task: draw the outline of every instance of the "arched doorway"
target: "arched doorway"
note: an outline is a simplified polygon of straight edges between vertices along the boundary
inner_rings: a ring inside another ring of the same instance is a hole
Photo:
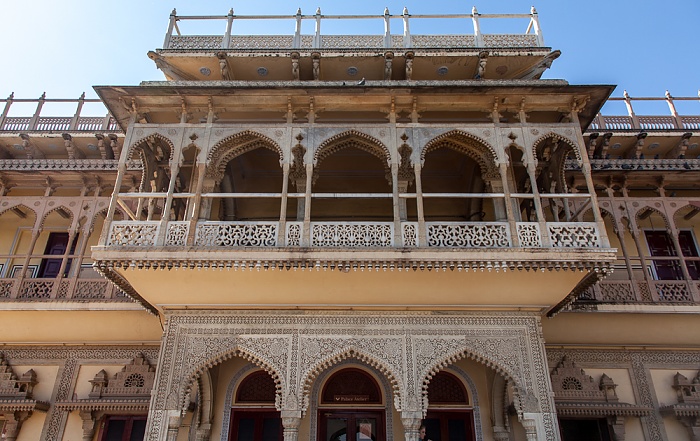
[[[433,441],[472,441],[476,440],[475,433],[473,407],[470,401],[469,395],[464,384],[454,375],[446,371],[439,371],[431,380],[428,387],[428,401],[429,405],[424,423],[426,427],[426,437]]]
[[[345,368],[333,373],[324,385],[319,398],[319,415],[318,440],[323,441],[384,441],[386,437],[386,430],[384,426],[385,412],[382,393],[376,380],[367,372],[357,368]]]
[[[258,370],[245,377],[237,388],[231,414],[231,427],[228,440],[233,441],[283,441],[283,430],[280,412],[275,409],[275,402],[276,386],[272,377],[266,371]]]

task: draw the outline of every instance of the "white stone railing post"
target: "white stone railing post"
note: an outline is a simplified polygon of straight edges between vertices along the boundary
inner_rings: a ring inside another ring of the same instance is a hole
[[[321,11],[320,7],[316,9],[315,18],[315,32],[312,44],[312,48],[321,48]]]
[[[77,108],[69,127],[69,130],[72,131],[77,130],[81,112],[81,111],[85,101],[85,92],[83,92],[79,98]]]
[[[391,43],[390,20],[390,15],[388,7],[385,7],[383,18],[384,18],[384,48],[390,48],[392,44]]]
[[[170,15],[168,27],[163,45],[164,50],[165,49],[169,49],[173,30],[176,24],[177,18],[176,13],[177,15],[176,9],[173,9]]]
[[[537,38],[537,43],[539,47],[544,47],[544,40],[541,28],[539,22],[538,13],[533,5],[531,8],[531,22],[534,29],[535,34]]]
[[[226,32],[224,37],[222,41],[222,49],[226,49],[230,48],[230,43],[232,28],[233,19],[233,15],[234,13],[233,8],[231,8],[227,16],[227,23]]]
[[[677,129],[683,129],[683,124],[682,120],[677,111],[671,95],[667,89],[665,92],[665,97],[671,113],[674,119],[674,127]]]
[[[0,130],[2,130],[4,126],[5,122],[6,119],[14,99],[14,92],[12,92],[5,102],[5,106],[3,111],[1,115],[0,116]]]
[[[631,98],[625,89],[623,95],[628,114],[631,120],[633,130],[634,129],[639,129],[640,127],[638,118],[634,112],[631,102]]]
[[[290,163],[286,162],[282,166],[283,171],[282,194],[280,204],[280,214],[278,235],[277,242],[277,246],[285,246],[286,240],[286,217],[288,202],[289,173],[290,167]]]
[[[28,129],[30,131],[36,130],[38,124],[39,118],[41,111],[46,99],[46,93],[44,92],[41,96],[38,101],[37,107],[33,116],[30,121]]]
[[[301,35],[302,19],[302,15],[301,8],[298,8],[295,18],[295,32],[292,47],[295,48],[301,48]]]
[[[479,14],[475,5],[472,9],[472,19],[474,31],[475,39],[475,47],[484,47],[484,45],[479,23]]]
[[[403,38],[403,47],[408,48],[412,47],[411,37],[409,25],[409,18],[410,16],[407,8],[404,6],[403,13],[403,23],[404,27]]]

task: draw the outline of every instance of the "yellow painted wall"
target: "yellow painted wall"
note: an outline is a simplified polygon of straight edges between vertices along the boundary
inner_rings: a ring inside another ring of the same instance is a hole
[[[697,375],[698,371],[696,370],[662,369],[650,369],[650,373],[652,378],[654,390],[660,407],[678,403],[678,400],[676,392],[673,388],[673,378],[676,373],[680,373],[691,380]]]
[[[664,416],[663,421],[668,439],[675,441],[691,441],[690,435],[687,428],[685,428],[679,420],[674,416]]]
[[[41,433],[46,417],[46,413],[37,411],[32,414],[22,425],[17,441],[36,441],[41,439]]]
[[[298,271],[212,270],[147,270],[129,269],[123,273],[137,291],[151,303],[165,307],[187,305],[228,305],[248,307],[282,305],[365,305],[372,306],[391,305],[400,309],[408,305],[438,305],[442,306],[495,305],[505,307],[528,305],[538,308],[555,304],[569,292],[583,276],[582,272],[564,271],[555,272],[525,271],[492,272],[424,271],[352,271],[348,272],[315,270]]]
[[[627,369],[616,369],[608,368],[598,369],[586,367],[584,369],[587,375],[593,377],[595,384],[599,384],[602,375],[607,374],[617,384],[616,391],[619,401],[631,404],[636,404],[636,400],[634,394],[631,380],[629,372]]]
[[[78,376],[75,385],[74,394],[73,394],[76,399],[89,399],[89,394],[92,389],[92,385],[90,382],[100,370],[106,370],[109,380],[125,366],[123,365],[81,365],[79,369]]]
[[[59,344],[84,343],[95,343],[104,344],[125,342],[159,344],[162,333],[159,318],[149,314],[143,310],[121,310],[111,311],[88,310],[80,311],[33,311],[29,310],[17,311],[0,310],[0,333],[3,337],[3,343],[12,344],[55,343]]]
[[[700,321],[695,314],[667,314],[649,313],[645,314],[623,313],[584,313],[565,312],[559,314],[553,318],[541,320],[546,345],[565,345],[569,344],[584,345],[634,345],[651,346],[658,345],[676,347],[700,348]]]
[[[34,386],[33,398],[40,401],[50,401],[51,399],[59,367],[57,366],[16,365],[12,365],[12,369],[18,377],[31,369],[35,371],[38,383]]]

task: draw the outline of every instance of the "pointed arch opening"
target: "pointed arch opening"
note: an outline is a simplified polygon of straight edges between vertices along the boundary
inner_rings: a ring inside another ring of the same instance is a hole
[[[160,134],[156,133],[139,140],[130,147],[128,153],[128,160],[140,159],[143,169],[140,181],[135,189],[137,193],[146,193],[147,195],[126,198],[120,195],[121,206],[130,211],[130,216],[136,220],[156,221],[161,219],[164,215],[171,174],[170,166],[174,152],[174,146],[171,140]]]
[[[316,222],[333,221],[368,221],[387,222],[393,220],[392,185],[391,171],[389,167],[390,155],[387,148],[375,138],[353,130],[339,134],[321,143],[314,156],[314,174],[312,178],[312,191],[314,195],[311,205],[311,219]]]
[[[580,192],[587,193],[586,179],[580,169],[581,157],[575,143],[568,139],[552,132],[539,138],[533,145],[533,154],[537,161],[535,172],[536,184],[540,194],[543,213],[547,222],[572,222],[578,208],[583,204],[591,202],[589,198],[572,200],[568,195]]]
[[[226,223],[233,228],[247,228],[246,225],[263,222],[275,225],[280,219],[282,211],[293,213],[294,204],[287,204],[287,208],[282,208],[283,172],[282,168],[283,154],[280,147],[271,139],[259,133],[246,130],[226,138],[213,147],[207,158],[206,170],[201,190],[203,194],[202,209],[199,214],[200,219]],[[254,245],[247,243],[237,243],[246,246]]]
[[[25,264],[26,256],[31,253],[29,246],[31,242],[32,232],[37,220],[37,212],[22,204],[2,206],[0,213],[0,223],[5,231],[12,235],[6,240],[0,241],[0,255],[6,256],[0,260],[0,279],[9,279],[19,276]],[[11,280],[1,280],[0,285],[0,297],[10,297],[11,290],[15,282]],[[30,261],[30,273],[27,277],[32,276],[38,262]]]
[[[496,163],[496,153],[484,141],[468,133],[456,130],[437,137],[426,144],[421,154],[422,166],[421,175],[425,221],[430,222],[473,222],[505,220],[504,199],[490,197],[489,193],[498,193],[502,189],[501,178]]]

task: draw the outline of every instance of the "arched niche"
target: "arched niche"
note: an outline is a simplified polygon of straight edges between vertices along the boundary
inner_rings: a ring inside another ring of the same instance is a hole
[[[321,143],[314,156],[315,165],[312,186],[313,193],[381,193],[386,194],[392,191],[392,179],[389,167],[389,153],[385,146],[379,141],[367,135],[354,131],[350,131],[333,137]],[[329,198],[320,197],[312,199],[311,208],[311,221],[393,221],[393,203],[391,197],[379,198]]]

